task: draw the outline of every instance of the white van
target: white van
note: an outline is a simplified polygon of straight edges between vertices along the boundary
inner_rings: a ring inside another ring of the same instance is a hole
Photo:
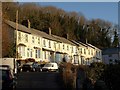
[[[47,63],[47,65],[46,63],[42,69],[42,71],[58,71],[58,67],[57,63]]]

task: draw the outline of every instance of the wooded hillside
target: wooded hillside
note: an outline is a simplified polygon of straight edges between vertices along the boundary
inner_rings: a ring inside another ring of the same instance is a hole
[[[10,3],[3,3],[3,17],[6,19],[8,19],[15,22],[16,20],[16,12],[18,9],[19,13],[19,17],[18,21],[19,23],[25,25],[26,27],[28,18],[31,23],[31,28],[34,28],[38,30],[44,31],[48,30],[49,26],[52,30],[52,34],[58,35],[59,36],[66,37],[67,33],[69,35],[69,39],[72,39],[77,41],[81,41],[85,43],[86,41],[91,44],[97,46],[97,47],[102,49],[103,48],[109,47],[113,44],[111,42],[111,38],[110,34],[112,30],[113,26],[110,22],[99,19],[87,20],[82,13],[72,12],[67,12],[61,9],[51,6],[44,7],[34,3],[25,3],[21,4],[14,2],[15,3],[11,2],[12,3],[8,2]]]

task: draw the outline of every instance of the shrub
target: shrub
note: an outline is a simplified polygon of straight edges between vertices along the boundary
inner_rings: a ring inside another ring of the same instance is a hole
[[[104,80],[109,88],[109,90],[120,90],[120,85],[119,87],[120,83],[120,64],[113,64],[115,65],[110,64],[112,65],[107,65],[104,72],[103,77]]]
[[[87,74],[89,78],[93,80],[94,82],[99,79],[101,79],[105,68],[105,64],[101,62],[94,62],[93,64],[92,62],[90,66]]]
[[[60,66],[60,72],[62,76],[63,80],[64,83],[67,89],[71,90],[75,88],[76,84],[76,73],[75,66],[73,64],[69,63],[61,63]]]

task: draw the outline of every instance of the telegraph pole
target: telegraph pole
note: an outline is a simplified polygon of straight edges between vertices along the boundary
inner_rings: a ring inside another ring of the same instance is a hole
[[[13,68],[14,73],[17,73],[16,62],[16,61],[18,57],[17,42],[17,37],[18,25],[18,9],[16,12],[16,25],[15,36],[14,34],[15,38],[15,42],[14,40],[16,50],[16,54],[14,60],[14,70]]]
[[[15,37],[16,49],[16,60],[18,58],[18,54],[17,45],[17,37],[18,25],[18,9],[16,12],[16,26]]]

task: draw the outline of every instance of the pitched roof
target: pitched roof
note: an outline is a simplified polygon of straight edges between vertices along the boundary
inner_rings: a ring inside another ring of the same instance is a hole
[[[64,43],[70,44],[75,46],[77,45],[73,43],[69,40],[65,38],[59,36],[53,35],[52,36],[61,41]]]
[[[117,48],[106,48],[102,50],[102,54],[104,55],[113,54],[118,54],[118,51],[120,54],[120,47],[115,47]]]
[[[61,42],[59,39],[57,39],[50,35],[44,32],[31,28],[27,28],[27,27],[20,24],[18,24],[18,31],[22,31],[27,33],[34,34],[40,36],[44,38],[46,38],[50,40]],[[5,20],[5,24],[6,23],[13,28],[16,29],[16,23],[8,20]]]
[[[27,27],[20,24],[18,24],[18,30],[28,33],[31,33],[29,29]],[[4,22],[13,28],[16,29],[16,23],[8,20],[4,20],[6,21]]]
[[[32,28],[31,31],[31,33],[42,37],[47,39],[59,42],[61,42],[61,41],[53,37],[53,36],[46,33]]]

